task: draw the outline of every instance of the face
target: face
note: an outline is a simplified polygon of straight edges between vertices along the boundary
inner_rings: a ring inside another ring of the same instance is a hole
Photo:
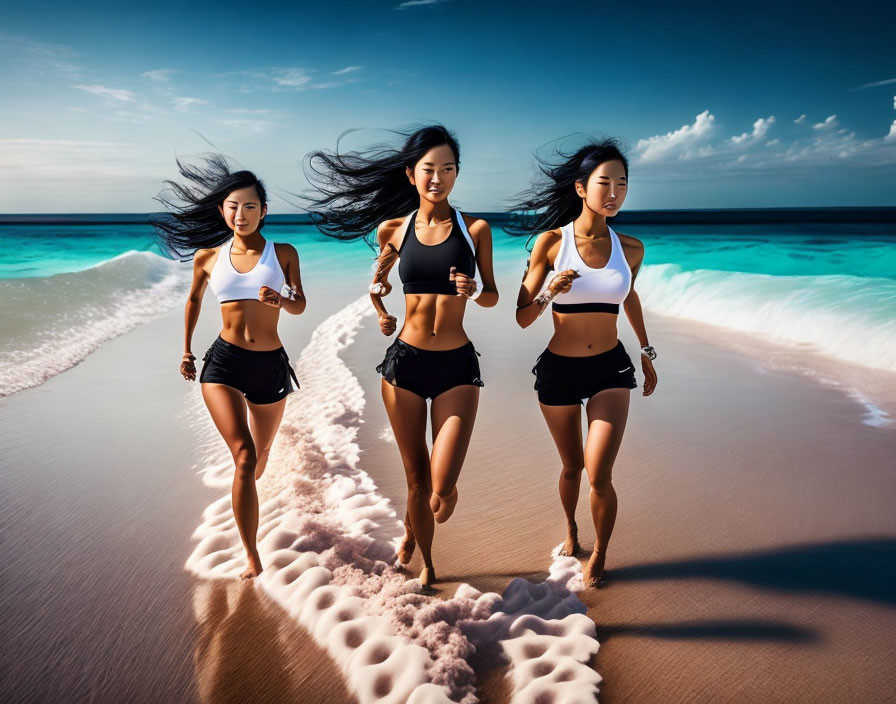
[[[454,153],[450,146],[444,144],[429,150],[415,165],[412,171],[409,167],[406,171],[410,182],[415,185],[421,198],[434,203],[446,200],[454,185],[458,170]]]
[[[266,206],[262,207],[259,196],[254,186],[236,190],[227,195],[223,204],[218,207],[222,214],[228,227],[236,234],[246,236],[250,235],[258,230],[259,223],[266,214]]]
[[[575,182],[576,191],[590,210],[606,217],[612,217],[617,213],[625,199],[627,190],[627,178],[623,163],[618,160],[613,160],[602,163],[592,171],[584,188],[582,182]]]

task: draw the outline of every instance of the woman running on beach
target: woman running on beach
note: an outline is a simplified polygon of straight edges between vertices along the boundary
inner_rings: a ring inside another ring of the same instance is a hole
[[[404,325],[377,369],[382,375],[382,395],[406,473],[408,497],[404,537],[397,553],[400,564],[409,564],[416,543],[425,562],[419,581],[426,587],[436,580],[431,553],[435,522],[445,522],[453,512],[459,495],[456,486],[469,443],[477,410],[481,381],[477,354],[462,325],[468,298],[487,308],[499,301],[493,275],[491,231],[487,222],[461,213],[447,202],[459,171],[459,146],[451,133],[439,124],[422,128],[409,135],[400,150],[381,145],[364,152],[338,153],[314,152],[307,156],[307,178],[319,191],[311,200],[321,232],[342,239],[365,237],[375,230],[380,255],[370,292],[382,333],[390,337],[396,330],[396,318],[387,312],[381,299],[392,290],[386,277],[399,257],[398,275],[403,284],[406,307]],[[426,444],[427,400],[431,398],[432,452]]]
[[[232,493],[234,515],[249,563],[241,579],[258,577],[263,568],[256,546],[259,510],[255,481],[262,477],[272,444],[283,415],[287,395],[299,386],[277,333],[280,309],[296,316],[304,311],[306,302],[301,286],[298,255],[293,245],[274,243],[260,235],[267,209],[265,188],[250,171],[231,172],[223,156],[211,155],[202,166],[191,167],[178,161],[179,172],[188,182],[184,185],[168,180],[172,193],[164,192],[157,198],[172,214],[153,222],[164,245],[183,260],[193,257],[193,277],[185,312],[184,352],[179,373],[189,382],[196,379],[195,357],[190,348],[206,285],[210,285],[221,305],[223,329],[206,353],[200,380],[203,399],[235,462]]]
[[[527,232],[543,230],[535,242],[518,297],[516,319],[521,328],[529,327],[552,300],[553,336],[533,369],[539,404],[563,463],[558,486],[569,532],[560,554],[573,556],[580,553],[575,513],[584,465],[591,485],[590,505],[597,538],[585,571],[585,584],[596,588],[602,585],[606,554],[617,511],[617,497],[611,481],[612,470],[626,424],[631,389],[637,387],[632,361],[617,336],[617,317],[621,303],[640,342],[644,397],[653,393],[657,380],[652,361],[657,355],[648,342],[640,302],[633,285],[644,257],[644,246],[638,239],[614,232],[606,221],[618,212],[627,194],[628,162],[613,139],[585,145],[560,164],[540,164],[546,181],[533,187],[512,210],[528,212],[538,211]],[[580,408],[584,399],[589,430],[583,446]],[[549,270],[556,272],[546,289],[542,290]]]

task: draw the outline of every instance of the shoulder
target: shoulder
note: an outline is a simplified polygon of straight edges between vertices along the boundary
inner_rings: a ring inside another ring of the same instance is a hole
[[[278,258],[297,259],[298,255],[297,251],[293,245],[288,243],[274,243],[274,247]]]
[[[614,230],[623,246],[634,249],[638,249],[643,250],[644,246],[642,242],[638,239],[634,237],[618,232]]]
[[[557,246],[562,240],[562,233],[561,228],[556,228],[540,233],[536,239],[533,248],[533,254],[537,251],[545,252],[545,253]]]
[[[461,213],[465,225],[472,237],[481,233],[489,233],[491,232],[489,223],[485,220],[465,213]]]
[[[194,269],[202,269],[215,259],[220,247],[214,248],[205,248],[197,249],[193,257],[193,261]]]
[[[628,260],[633,263],[638,263],[643,259],[645,248],[643,242],[634,237],[617,232],[617,235]]]
[[[562,238],[561,228],[557,228],[540,233],[535,240],[530,257],[530,264],[539,264],[543,263],[552,266],[559,252],[559,248]]]
[[[407,216],[385,220],[379,224],[376,231],[378,240],[381,248],[390,242],[395,237]]]

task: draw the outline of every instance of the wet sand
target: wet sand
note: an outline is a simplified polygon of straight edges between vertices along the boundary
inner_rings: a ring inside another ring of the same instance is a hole
[[[613,471],[620,509],[608,555],[606,587],[582,593],[601,645],[593,666],[603,677],[601,702],[888,701],[896,687],[896,520],[894,516],[896,431],[863,425],[864,408],[855,400],[806,376],[769,368],[739,350],[732,335],[721,345],[708,344],[717,329],[648,315],[648,331],[659,352],[657,392],[646,398],[634,390],[626,434]],[[489,324],[490,310],[477,310],[469,318],[468,332],[480,351],[484,381],[477,425],[459,485],[460,501],[452,520],[436,529],[434,556],[442,594],[449,598],[460,581],[500,593],[515,575],[540,580],[546,576],[550,551],[565,538],[565,523],[556,487],[561,466],[537,405],[530,368],[551,333],[546,320],[525,331]],[[389,427],[381,406],[374,403],[378,380],[365,372],[385,341],[369,324],[348,353],[370,401],[360,441],[364,463],[385,495],[399,508],[406,499],[404,478],[394,443],[383,445]],[[581,544],[589,552],[595,537],[584,477],[577,515]],[[625,321],[620,336],[630,354],[639,347]],[[502,701],[493,681],[483,689],[484,700]],[[754,352],[763,345],[743,338],[743,347]],[[411,572],[423,566],[417,554]]]
[[[602,676],[601,702],[887,701],[896,689],[896,520],[893,515],[895,431],[862,424],[864,409],[853,399],[804,375],[764,367],[755,355],[709,341],[717,330],[648,315],[648,329],[658,352],[659,389],[648,399],[635,390],[626,433],[613,474],[620,510],[608,557],[608,586],[582,595],[602,646],[592,665]],[[202,452],[190,430],[197,389],[176,376],[182,315],[178,310],[122,336],[46,384],[0,400],[0,533],[6,558],[0,596],[5,617],[1,691],[4,701],[54,702],[67,701],[351,701],[338,670],[326,654],[258,590],[195,579],[183,569],[201,512],[220,492],[206,488],[192,469]],[[435,551],[441,594],[450,598],[460,582],[499,592],[517,575],[540,581],[547,573],[551,550],[565,535],[557,490],[559,462],[532,392],[531,366],[550,334],[546,320],[523,332],[512,326],[512,302],[507,292],[498,309],[472,309],[467,330],[480,352],[485,385],[470,453],[460,483],[460,504],[450,522],[437,527]],[[369,318],[345,357],[368,395],[361,435],[362,465],[402,514],[406,488],[373,371],[388,343]],[[288,351],[295,358],[315,325],[355,296],[336,290],[328,305],[281,329]],[[506,702],[509,692],[496,652],[476,656],[482,701]],[[584,479],[577,518],[584,547],[594,540]],[[195,352],[215,338],[218,320],[206,311],[197,330]],[[631,354],[638,346],[626,322],[621,321],[621,338]]]

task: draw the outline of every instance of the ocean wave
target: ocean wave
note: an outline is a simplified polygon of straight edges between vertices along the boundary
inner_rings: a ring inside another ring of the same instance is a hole
[[[848,275],[784,276],[700,269],[687,271],[677,264],[646,265],[638,275],[637,286],[644,307],[653,312],[730,328],[813,350],[845,361],[888,371],[896,370],[896,281],[885,278],[867,278]]]
[[[78,272],[41,277],[0,280],[0,324],[5,332],[0,344],[0,396],[6,396],[38,385],[77,364],[104,343],[183,303],[191,272],[190,267],[146,251],[129,251]]]
[[[547,580],[537,584],[517,577],[502,594],[481,593],[465,583],[449,601],[422,593],[419,583],[392,567],[404,529],[389,501],[381,495],[371,477],[362,469],[357,437],[366,400],[360,383],[338,356],[352,342],[364,316],[372,312],[366,295],[319,325],[296,365],[303,388],[288,402],[264,477],[258,485],[260,508],[258,547],[265,569],[256,581],[330,653],[359,702],[399,702],[441,704],[477,702],[475,676],[467,660],[474,651],[496,643],[509,664],[514,701],[593,701],[602,678],[587,665],[598,649],[594,625],[575,592],[582,589],[581,566],[576,558],[555,556]],[[185,567],[204,578],[236,579],[246,563],[228,492],[209,506],[193,537],[197,544]],[[209,450],[200,469],[207,484],[222,488],[230,483],[233,471],[226,449],[196,396],[191,410],[202,417]]]

